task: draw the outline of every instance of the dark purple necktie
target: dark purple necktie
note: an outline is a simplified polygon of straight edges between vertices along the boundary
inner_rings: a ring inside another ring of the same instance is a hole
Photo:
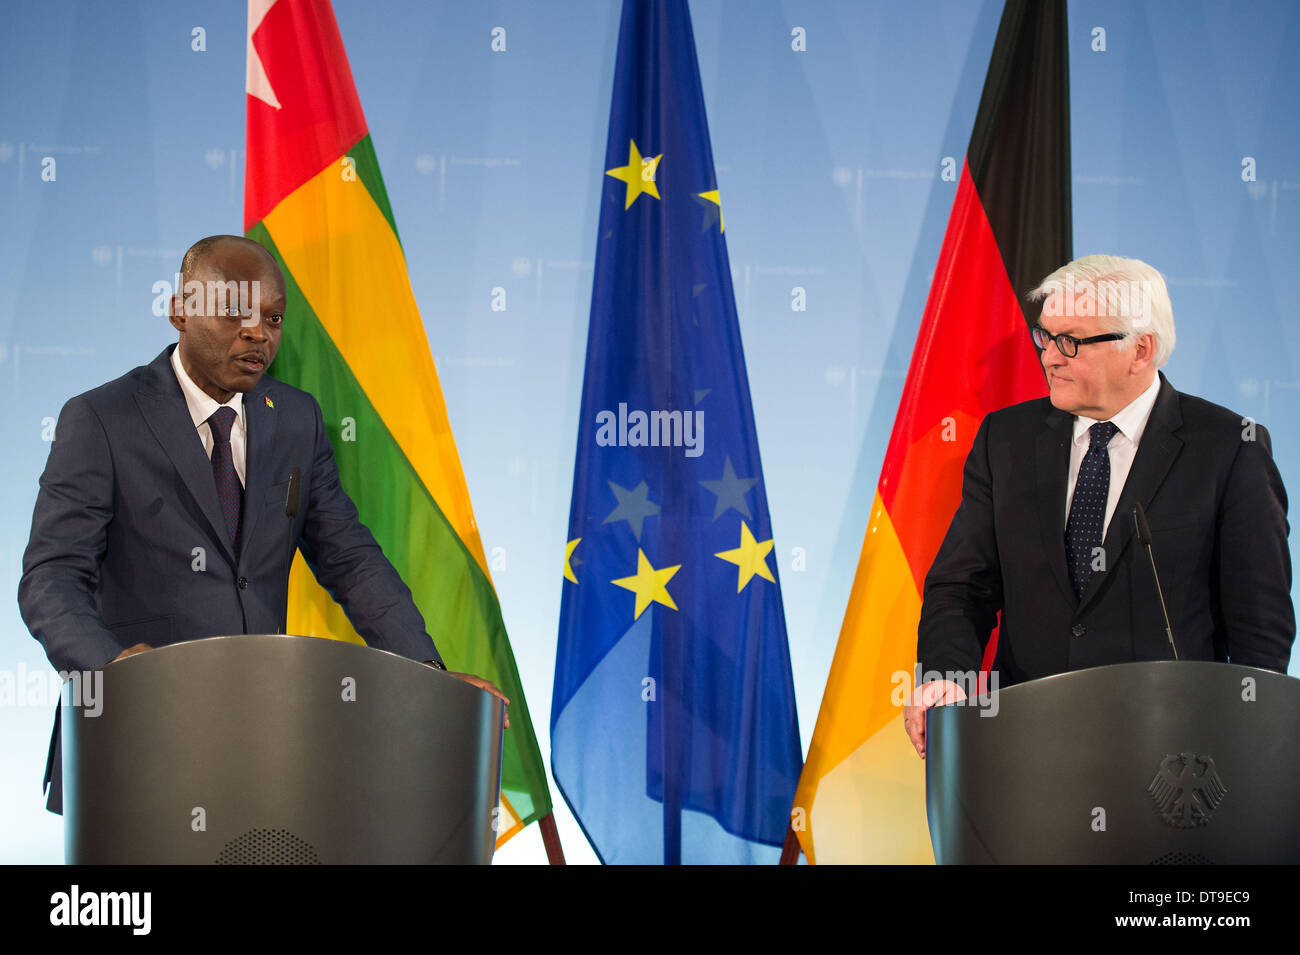
[[[1095,548],[1101,548],[1109,489],[1110,465],[1107,447],[1110,440],[1118,431],[1117,425],[1109,421],[1095,423],[1090,429],[1090,446],[1080,465],[1065,531],[1066,556],[1072,585],[1077,597],[1081,598],[1090,577]]]
[[[238,561],[240,550],[240,523],[243,488],[234,465],[230,437],[236,414],[235,410],[227,406],[221,406],[208,419],[214,439],[211,461],[220,505],[232,543],[235,556]]]

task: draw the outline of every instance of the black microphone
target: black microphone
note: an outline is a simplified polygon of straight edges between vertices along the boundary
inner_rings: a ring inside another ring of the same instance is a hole
[[[1134,506],[1132,512],[1136,531],[1140,544],[1146,548],[1165,624],[1166,634],[1176,661],[1180,659],[1172,633],[1172,629],[1156,567],[1153,554],[1151,533],[1142,504],[1138,501]]]
[[[287,562],[280,633],[287,634],[287,609],[289,578],[297,542],[293,534],[293,523],[299,512],[301,489],[301,471],[299,467],[293,467],[290,472],[286,496],[285,513],[288,523]]]

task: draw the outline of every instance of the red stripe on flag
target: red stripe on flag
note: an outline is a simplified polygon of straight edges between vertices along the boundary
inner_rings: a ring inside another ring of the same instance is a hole
[[[1047,394],[1042,369],[1027,329],[1023,313],[968,168],[964,165],[881,474],[879,492],[898,536],[919,593],[960,499],[962,468],[980,421],[990,411]]]
[[[247,94],[244,231],[263,219],[280,201],[341,156],[368,132],[367,126],[334,15],[329,0],[279,0],[269,10],[253,36],[253,43],[280,109]]]

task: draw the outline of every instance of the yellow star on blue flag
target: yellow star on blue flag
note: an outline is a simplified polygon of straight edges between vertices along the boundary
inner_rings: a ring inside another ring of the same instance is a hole
[[[658,165],[662,158],[662,154],[651,157],[642,157],[634,140],[629,140],[629,149],[628,164],[607,170],[606,175],[622,181],[626,183],[625,210],[630,208],[636,199],[643,193],[651,196],[658,200],[660,196],[657,188],[656,177]]]

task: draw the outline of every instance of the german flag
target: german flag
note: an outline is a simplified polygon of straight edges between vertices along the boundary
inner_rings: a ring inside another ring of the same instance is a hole
[[[1071,259],[1071,224],[1068,69],[1065,0],[1008,0],[1001,20],[976,119],[872,508],[853,586],[810,749],[797,792],[791,826],[809,861],[901,863],[933,862],[925,809],[924,766],[903,732],[901,702],[913,676],[923,583],[960,499],[962,467],[982,418],[995,409],[1047,394],[1044,378],[1029,331],[1038,314],[1023,298],[1047,274]],[[984,661],[988,668],[996,636]]]
[[[496,683],[510,699],[511,728],[505,734],[498,844],[552,810],[544,767],[487,565],[424,326],[412,293],[402,246],[337,24],[328,0],[249,0],[244,233],[274,254],[285,276],[291,321],[269,374],[313,394],[321,404],[344,488],[410,591],[450,669],[476,673]],[[298,555],[290,573],[289,632],[364,642]]]

